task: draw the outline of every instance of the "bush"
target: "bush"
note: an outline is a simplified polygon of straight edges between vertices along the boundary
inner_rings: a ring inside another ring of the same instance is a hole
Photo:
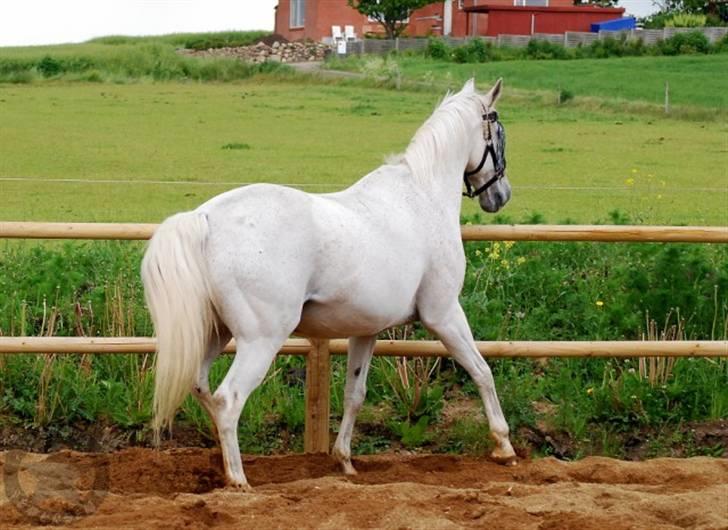
[[[60,74],[63,70],[60,62],[57,60],[49,56],[45,56],[38,62],[37,67],[38,71],[45,77],[52,77]]]
[[[492,45],[478,38],[469,41],[466,47],[468,55],[471,58],[471,62],[486,62],[489,58]]]
[[[465,47],[461,46],[462,47],[457,47],[452,50],[452,59],[454,62],[462,64],[465,63],[473,62],[470,57]]]
[[[710,44],[706,36],[700,31],[685,33],[679,33],[667,39],[658,42],[657,47],[658,51],[663,55],[673,56],[683,54],[708,53],[712,50]]]
[[[486,43],[483,39],[475,38],[463,45],[452,49],[451,56],[454,62],[461,63],[480,63],[485,62],[494,58],[493,47],[491,43]]]
[[[430,38],[425,49],[424,53],[426,57],[428,57],[439,60],[447,60],[450,55],[450,51],[449,47],[442,39],[434,38]]]
[[[559,93],[559,103],[562,104],[574,98],[574,96],[573,92],[567,89],[561,89]]]
[[[665,27],[666,20],[670,18],[670,14],[663,12],[659,12],[639,20],[642,26],[646,29],[661,29]]]
[[[564,46],[556,44],[543,40],[530,40],[526,48],[526,54],[529,59],[570,59],[568,50]]]
[[[713,47],[713,51],[717,53],[723,53],[728,52],[728,33],[722,37],[719,41],[715,43]]]
[[[701,14],[681,13],[676,13],[672,17],[665,20],[665,27],[681,27],[679,28],[703,27],[706,25],[707,19],[706,15]]]

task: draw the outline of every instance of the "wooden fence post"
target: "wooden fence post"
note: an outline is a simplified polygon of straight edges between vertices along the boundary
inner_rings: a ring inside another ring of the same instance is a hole
[[[307,357],[305,393],[306,410],[305,417],[304,448],[305,453],[329,453],[330,383],[330,353],[328,340],[322,340],[310,339],[311,347]]]

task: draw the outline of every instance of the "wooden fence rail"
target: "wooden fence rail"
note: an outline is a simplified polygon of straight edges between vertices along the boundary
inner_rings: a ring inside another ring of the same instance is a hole
[[[728,243],[728,227],[612,226],[569,225],[466,225],[461,228],[463,241],[559,241]],[[477,342],[478,349],[484,356],[492,357],[728,357],[728,341],[512,341]],[[342,339],[324,340],[288,339],[279,354],[302,355],[307,356],[306,385],[306,421],[304,445],[306,452],[329,452],[330,355],[346,353],[347,341]],[[155,339],[142,337],[0,337],[0,354],[34,353],[67,354],[133,354],[154,353],[156,344]],[[156,228],[156,224],[0,222],[0,238],[47,239],[87,239],[140,240],[149,239]],[[397,341],[379,340],[375,348],[375,356],[448,356],[447,351],[439,341]],[[224,351],[234,352],[234,341]]]
[[[614,225],[463,225],[462,230],[463,241],[494,241],[498,240],[525,241],[586,241],[609,242],[679,242],[728,243],[728,227],[712,226],[692,227],[670,226]],[[67,239],[142,240],[150,238],[157,226],[156,224],[118,223],[54,223],[32,222],[0,222],[0,238],[45,239]]]
[[[617,357],[621,358],[640,357],[728,357],[728,341],[477,341],[476,345],[481,354],[490,358],[508,358],[523,357],[530,358],[553,357]],[[155,352],[156,339],[148,337],[0,337],[0,354],[41,353],[66,354],[142,354]],[[429,340],[377,340],[374,353],[378,356],[437,357],[449,355],[442,342]],[[313,345],[306,339],[294,338],[286,341],[278,354],[284,355],[308,355]],[[327,342],[330,354],[344,356],[347,352],[347,339],[332,339]],[[230,353],[235,352],[235,343],[233,339],[223,351]]]

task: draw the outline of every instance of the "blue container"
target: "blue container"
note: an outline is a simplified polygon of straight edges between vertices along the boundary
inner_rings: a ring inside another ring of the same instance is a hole
[[[636,19],[633,17],[625,17],[623,18],[613,19],[601,22],[591,24],[591,32],[608,31],[613,31],[630,30],[636,28]]]

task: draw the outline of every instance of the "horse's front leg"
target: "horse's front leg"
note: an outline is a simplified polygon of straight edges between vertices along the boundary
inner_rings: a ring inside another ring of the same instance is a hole
[[[496,443],[496,448],[491,452],[491,457],[499,463],[510,464],[516,464],[516,456],[509,439],[509,428],[502,411],[497,395],[491,369],[476,347],[471,330],[461,306],[456,302],[443,311],[422,308],[420,312],[423,323],[439,337],[451,355],[470,375],[478,387],[484,405],[492,436]]]
[[[348,345],[347,376],[345,390],[344,412],[339,432],[333,448],[333,456],[341,463],[344,474],[353,475],[357,473],[351,462],[351,438],[356,417],[364,401],[366,393],[366,380],[376,339],[376,335],[367,337],[350,337]]]

